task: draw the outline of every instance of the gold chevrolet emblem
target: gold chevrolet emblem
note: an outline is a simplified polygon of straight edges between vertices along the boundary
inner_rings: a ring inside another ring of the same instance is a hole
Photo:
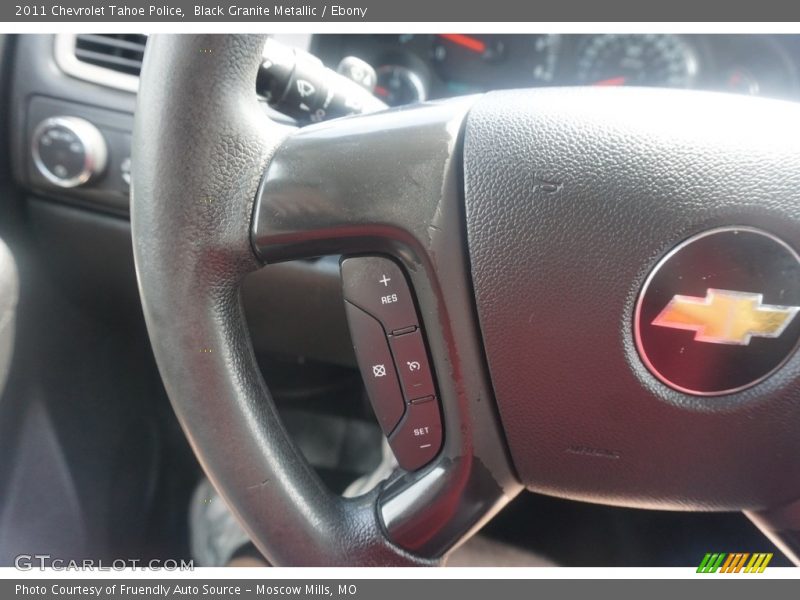
[[[676,295],[653,321],[653,325],[664,327],[694,331],[696,341],[721,344],[748,345],[752,337],[778,338],[796,315],[800,307],[763,304],[762,294],[733,291],[709,288],[705,297]]]

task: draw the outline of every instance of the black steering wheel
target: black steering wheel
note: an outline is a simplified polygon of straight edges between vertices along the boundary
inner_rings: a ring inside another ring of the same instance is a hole
[[[132,224],[140,292],[155,357],[172,404],[204,469],[266,557],[275,565],[433,565],[478,529],[523,488],[568,498],[619,505],[690,510],[745,510],[796,561],[800,518],[800,420],[800,322],[792,319],[800,303],[799,264],[792,248],[800,248],[800,105],[701,92],[636,89],[558,89],[499,92],[336,120],[298,129],[270,122],[256,99],[255,82],[265,38],[234,35],[159,35],[150,37],[141,78],[134,138]],[[443,442],[436,456],[420,468],[398,471],[374,490],[356,499],[343,499],[326,489],[287,436],[255,361],[243,315],[239,285],[246,274],[269,263],[329,254],[389,256],[409,279],[436,378]]]

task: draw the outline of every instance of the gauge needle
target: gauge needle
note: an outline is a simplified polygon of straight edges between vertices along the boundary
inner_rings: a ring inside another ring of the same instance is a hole
[[[626,77],[624,76],[615,77],[606,79],[595,82],[591,85],[596,86],[620,86],[625,85],[626,81]]]
[[[486,51],[487,47],[485,43],[479,39],[469,36],[461,34],[439,34],[438,36],[471,51],[482,54]]]

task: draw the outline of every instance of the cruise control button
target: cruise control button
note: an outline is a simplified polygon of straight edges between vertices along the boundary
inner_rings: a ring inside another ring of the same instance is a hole
[[[345,299],[366,311],[382,323],[387,333],[418,326],[416,313],[411,293],[401,268],[391,260],[381,257],[355,257],[342,260],[341,271]]]
[[[400,466],[404,469],[410,471],[421,468],[435,457],[441,447],[442,439],[442,429],[438,401],[433,398],[425,402],[410,404],[407,409],[406,415],[389,440],[390,445]]]
[[[405,405],[398,381],[398,378],[383,328],[372,316],[348,302],[345,302],[346,309],[353,345],[368,395],[380,425],[386,435],[390,434],[403,416]]]
[[[435,391],[432,376],[422,335],[417,329],[415,332],[391,337],[390,342],[406,400],[411,400],[434,395]]]

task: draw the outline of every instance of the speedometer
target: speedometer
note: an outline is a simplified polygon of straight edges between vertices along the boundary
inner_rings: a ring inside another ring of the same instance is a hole
[[[686,88],[692,87],[698,71],[698,61],[693,48],[679,36],[666,34],[628,35],[622,34],[595,35],[587,39],[580,53],[577,66],[577,78],[579,83],[593,85],[624,85]]]

